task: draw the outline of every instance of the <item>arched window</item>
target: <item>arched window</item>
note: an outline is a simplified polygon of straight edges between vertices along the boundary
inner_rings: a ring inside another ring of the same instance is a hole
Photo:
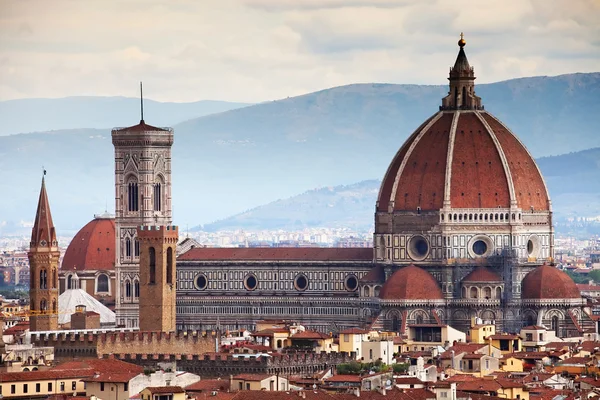
[[[139,209],[139,194],[138,183],[134,181],[128,183],[128,211],[138,211]]]
[[[96,292],[102,292],[106,293],[109,292],[109,279],[107,275],[105,274],[100,274],[97,279],[97,283]]]
[[[153,199],[154,201],[154,211],[161,211],[162,196],[161,191],[162,191],[162,187],[161,183],[155,183],[154,186],[154,191],[153,195],[154,195]]]
[[[502,299],[502,291],[501,287],[497,287],[496,290],[496,299]]]
[[[154,247],[150,247],[149,250],[149,284],[155,284],[156,282],[156,256]]]
[[[139,257],[140,253],[140,249],[139,242],[137,239],[134,239],[134,255],[135,257]]]
[[[45,269],[41,269],[43,270],[40,270],[40,289],[47,289],[47,272]]]
[[[423,324],[423,317],[422,315],[418,315],[416,318],[416,324]]]
[[[125,296],[127,299],[131,298],[131,283],[128,279],[125,283]]]
[[[551,320],[551,328],[555,333],[558,338],[559,335],[559,320],[558,316],[553,316]]]
[[[55,298],[52,303],[52,310],[55,314],[57,311],[57,302]]]
[[[130,238],[126,238],[125,241],[126,257],[131,257],[132,253],[131,240]]]
[[[136,279],[134,282],[134,298],[139,298],[140,296],[140,285],[138,280]]]
[[[40,311],[43,313],[47,311],[47,303],[46,299],[42,299],[40,302]]]
[[[282,348],[282,341],[283,340],[279,339],[277,341],[277,347],[278,349]]]
[[[478,298],[478,289],[475,287],[471,287],[470,292],[470,298],[474,299]]]
[[[468,288],[464,287],[462,289],[462,296],[463,298],[467,298],[467,289]]]
[[[367,286],[365,286],[364,289],[364,297],[370,297],[370,288]]]
[[[67,289],[72,289],[72,275],[68,275],[67,278]]]
[[[167,265],[166,266],[166,283],[168,284],[172,284],[173,282],[173,272],[174,267],[173,262],[173,251],[171,247],[167,247],[166,261]]]
[[[463,86],[463,90],[461,102],[461,107],[464,108],[467,106],[467,93],[466,86]]]
[[[492,297],[492,291],[490,287],[485,287],[484,290],[484,295],[485,299],[491,299]]]

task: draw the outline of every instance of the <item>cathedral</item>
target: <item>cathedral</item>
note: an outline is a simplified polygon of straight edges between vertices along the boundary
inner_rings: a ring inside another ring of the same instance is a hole
[[[475,75],[464,51],[466,41],[460,36],[458,56],[449,73],[449,90],[438,111],[421,124],[399,149],[385,173],[375,207],[374,248],[191,248],[177,257],[176,284],[176,329],[191,330],[253,328],[257,320],[291,320],[324,332],[337,332],[348,327],[367,327],[404,333],[413,324],[447,324],[466,331],[474,317],[494,322],[499,330],[515,332],[525,325],[543,325],[562,336],[580,336],[589,329],[595,329],[585,309],[586,303],[572,279],[552,266],[554,241],[551,201],[545,182],[532,156],[513,132],[484,108],[482,99],[475,94]],[[112,130],[115,162],[115,223],[98,222],[111,229],[112,246],[102,245],[115,258],[94,264],[95,287],[101,274],[103,293],[114,302],[118,326],[138,328],[140,314],[152,312],[149,308],[139,309],[140,284],[138,228],[171,224],[171,148],[174,137],[173,129],[149,126],[142,119],[138,125]],[[61,269],[61,290],[68,285],[70,275],[87,268],[75,261]],[[84,246],[95,250],[95,240],[105,240],[101,235],[90,237]],[[83,246],[75,241],[71,246]]]

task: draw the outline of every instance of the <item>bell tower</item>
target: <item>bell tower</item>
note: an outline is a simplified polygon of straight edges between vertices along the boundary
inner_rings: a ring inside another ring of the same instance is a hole
[[[30,309],[31,313],[30,320],[30,331],[37,331],[58,330],[58,264],[60,254],[46,190],[44,177],[43,176],[36,215],[34,223],[28,256],[30,265]]]
[[[173,128],[157,128],[145,123],[143,115],[143,100],[141,100],[141,119],[139,124],[124,128],[116,128],[112,130],[112,141],[115,151],[115,198],[116,254],[115,266],[116,276],[116,319],[118,325],[126,327],[139,327],[140,271],[139,266],[141,250],[137,235],[137,228],[141,226],[172,225],[171,204],[171,149],[173,142]],[[140,94],[142,89],[140,82]]]
[[[137,231],[137,235],[140,246],[140,291],[139,308],[140,322],[139,326],[141,331],[175,332],[176,328],[176,250],[178,239],[178,228],[174,226],[140,226]]]

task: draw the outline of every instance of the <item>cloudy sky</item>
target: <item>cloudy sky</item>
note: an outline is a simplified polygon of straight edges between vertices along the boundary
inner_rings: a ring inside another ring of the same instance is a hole
[[[137,96],[137,81],[143,80],[147,97],[163,101],[192,101],[206,99],[255,102],[276,99],[349,83],[372,82],[443,84],[457,51],[456,42],[461,31],[465,32],[467,54],[480,83],[526,76],[600,71],[600,0],[529,0],[472,1],[450,0],[134,0],[0,0],[0,100],[35,97],[60,97],[76,95]]]

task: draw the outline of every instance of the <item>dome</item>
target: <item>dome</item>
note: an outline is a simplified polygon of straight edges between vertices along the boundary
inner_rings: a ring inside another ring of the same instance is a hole
[[[82,228],[75,236],[69,245],[65,253],[62,264],[61,269],[65,271],[100,270],[114,270],[116,241],[115,226],[115,221],[113,217],[108,215],[96,216],[96,217]]]
[[[565,272],[561,271],[554,267],[545,264],[536,268],[525,276],[522,282],[521,298],[526,299],[577,299],[581,298],[581,293],[574,282]]]
[[[461,34],[460,49],[454,67],[450,69],[449,79],[450,85],[448,95],[442,99],[440,110],[421,125],[405,142],[394,157],[383,179],[376,207],[377,212],[414,211],[437,211],[443,208],[466,209],[519,208],[523,210],[548,211],[550,207],[549,195],[540,171],[530,153],[514,134],[500,121],[484,109],[480,97],[475,95],[474,70],[470,65],[464,51],[464,40]]]
[[[503,282],[503,280],[498,274],[485,267],[481,266],[476,268],[467,275],[462,281],[463,283],[472,282],[470,283],[481,282]]]
[[[71,316],[76,310],[78,306],[85,306],[87,312],[95,312],[99,314],[101,324],[115,324],[116,319],[115,313],[109,309],[84,290],[82,289],[70,289],[60,294],[58,301],[58,322],[62,325],[70,322]]]
[[[376,210],[382,212],[427,210],[434,211],[442,208],[445,198],[447,207],[466,209],[497,208],[510,208],[511,202],[523,210],[550,210],[550,200],[544,181],[535,161],[524,146],[510,130],[491,114],[483,110],[449,111],[444,110],[437,113],[412,134],[398,152],[390,165],[382,182]]]
[[[426,271],[414,265],[410,265],[396,271],[387,281],[383,286],[380,292],[380,298],[386,300],[436,300],[443,299],[442,291],[434,277]]]

